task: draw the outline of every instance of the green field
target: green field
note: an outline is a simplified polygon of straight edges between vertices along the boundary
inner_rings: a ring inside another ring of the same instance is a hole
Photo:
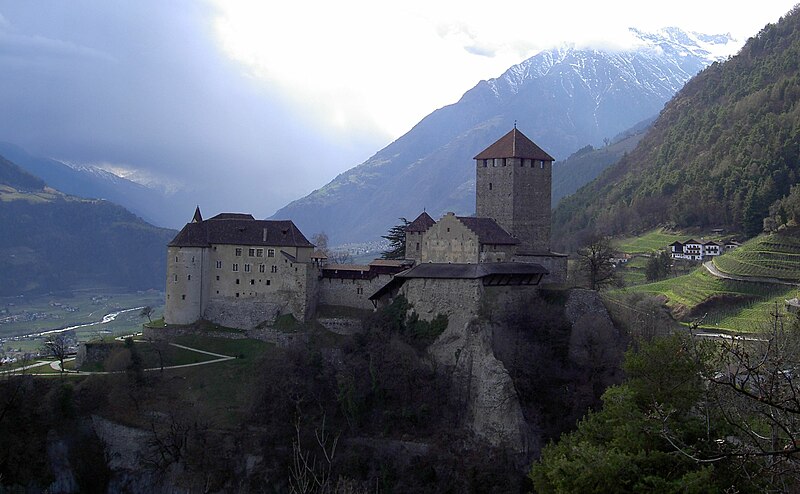
[[[800,282],[800,239],[797,229],[760,236],[745,243],[740,247],[714,259],[715,266],[722,272],[733,275],[740,276],[771,278],[796,282]]]
[[[690,274],[658,282],[635,286],[610,292],[609,297],[622,299],[629,293],[642,293],[666,297],[666,304],[679,319],[690,321],[704,316],[702,327],[747,332],[760,330],[761,323],[768,320],[770,312],[774,310],[775,302],[782,311],[785,299],[795,297],[797,289],[789,286],[726,280],[714,277],[706,272],[705,268],[699,268]]]
[[[683,241],[688,239],[687,235],[680,232],[672,232],[659,228],[650,231],[638,236],[624,237],[613,240],[613,246],[617,251],[628,254],[648,254],[658,250],[665,249],[672,243],[676,241]]]

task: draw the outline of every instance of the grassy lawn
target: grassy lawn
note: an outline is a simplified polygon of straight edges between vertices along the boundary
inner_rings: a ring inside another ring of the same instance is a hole
[[[687,240],[688,238],[685,234],[678,232],[670,232],[660,228],[649,231],[640,236],[624,237],[614,240],[613,245],[620,252],[628,254],[648,254],[656,250],[664,249],[673,242]]]

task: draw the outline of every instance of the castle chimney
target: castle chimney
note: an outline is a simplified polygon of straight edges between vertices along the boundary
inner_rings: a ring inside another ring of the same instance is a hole
[[[263,228],[263,232],[262,241],[265,242],[267,241],[267,228]]]

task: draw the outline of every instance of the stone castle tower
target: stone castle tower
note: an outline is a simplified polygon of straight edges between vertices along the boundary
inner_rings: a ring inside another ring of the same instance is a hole
[[[492,218],[502,227],[520,242],[516,250],[519,255],[541,254],[550,252],[551,196],[551,178],[553,158],[515,128],[475,157],[477,170],[476,179],[476,216]]]

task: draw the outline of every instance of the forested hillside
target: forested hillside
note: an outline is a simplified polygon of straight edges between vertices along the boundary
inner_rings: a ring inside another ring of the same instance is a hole
[[[0,156],[0,281],[0,296],[56,291],[81,285],[121,287],[131,289],[164,288],[166,261],[166,245],[174,235],[174,231],[152,226],[123,208],[107,201],[81,199],[46,188],[42,180],[29,174]]]
[[[554,236],[564,249],[570,247],[578,233],[596,229],[612,234],[634,231],[664,223],[672,223],[679,227],[725,227],[752,236],[759,233],[770,205],[789,193],[790,186],[798,181],[800,152],[800,8],[796,7],[776,24],[769,25],[747,43],[740,53],[727,61],[711,65],[688,83],[666,106],[650,131],[635,150],[571,197],[564,200],[554,214]]]

